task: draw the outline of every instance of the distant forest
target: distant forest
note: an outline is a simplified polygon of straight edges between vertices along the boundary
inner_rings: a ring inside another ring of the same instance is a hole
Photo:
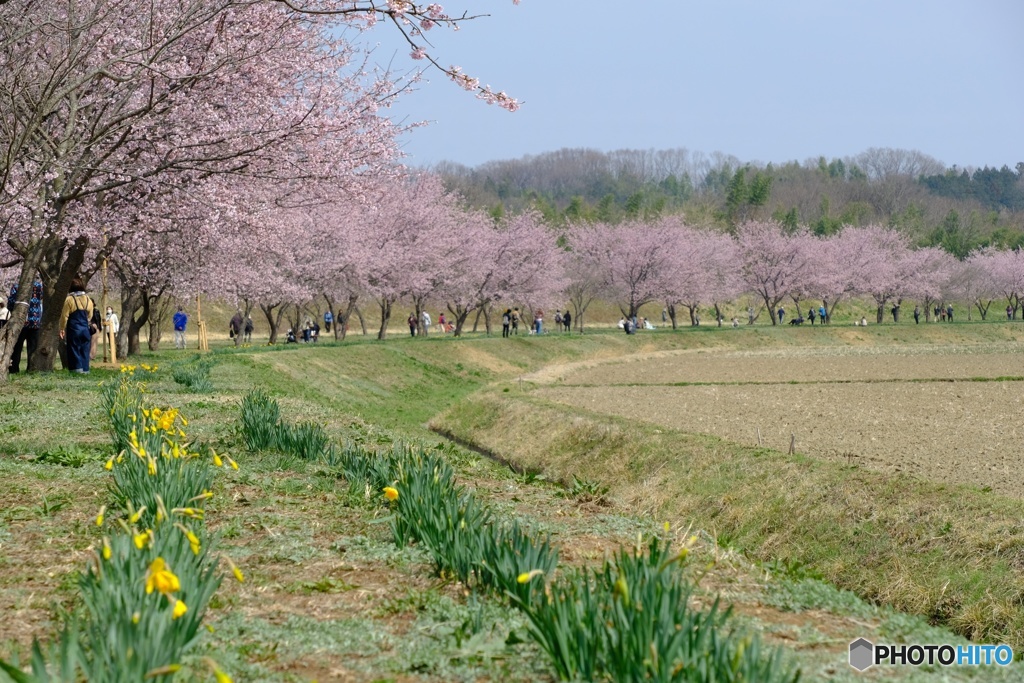
[[[946,168],[940,161],[918,151],[875,147],[853,157],[766,165],[719,153],[707,155],[685,149],[663,150],[622,150],[608,153],[585,149],[567,149],[514,160],[492,161],[474,168],[446,162],[431,169],[443,177],[448,188],[459,192],[470,206],[486,209],[496,216],[536,209],[555,226],[581,221],[616,222],[682,213],[690,225],[730,230],[744,220],[772,218],[793,229],[804,225],[818,235],[829,235],[848,225],[880,224],[900,229],[921,246],[940,246],[960,258],[983,246],[1014,248],[1024,244],[1024,161],[1013,168]]]

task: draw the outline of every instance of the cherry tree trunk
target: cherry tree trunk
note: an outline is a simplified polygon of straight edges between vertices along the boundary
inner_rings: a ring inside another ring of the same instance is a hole
[[[6,325],[0,328],[0,382],[6,382],[8,378],[9,367],[15,344],[18,339],[27,319],[28,305],[16,305],[16,301],[9,301],[10,317]],[[40,248],[29,252],[25,255],[18,281],[18,301],[28,301],[43,252]],[[0,292],[6,299],[9,290]]]
[[[461,336],[462,331],[465,323],[468,318],[469,312],[468,310],[463,312],[458,312],[456,315],[456,322],[454,331],[453,336],[457,337]]]
[[[45,255],[40,268],[43,278],[43,313],[37,350],[31,360],[30,369],[36,371],[49,372],[53,371],[57,357],[63,358],[59,335],[60,318],[64,303],[69,293],[72,279],[77,276],[84,259],[89,240],[81,236],[71,246],[65,255],[63,243],[52,249]]]
[[[270,331],[270,335],[268,343],[271,345],[278,343],[277,342],[281,312],[280,310],[275,317],[274,312],[281,304],[264,304],[260,303],[259,307],[264,314]]]
[[[385,299],[380,301],[381,317],[381,322],[377,337],[377,339],[382,341],[386,338],[388,323],[391,315],[392,303],[390,300]]]
[[[671,323],[673,331],[677,329],[676,308],[674,304],[667,305],[667,310]]]
[[[335,322],[336,328],[336,332],[339,327],[341,328],[340,339],[343,340],[346,338],[348,330],[348,324],[353,314],[357,309],[356,305],[358,298],[356,295],[349,295],[348,303],[345,312],[340,318],[336,318]]]
[[[884,319],[884,303],[880,303],[877,307],[877,311],[876,320],[878,324],[882,324]]]
[[[368,332],[365,320],[360,308],[355,307],[354,311],[360,322],[361,328],[361,332],[362,336],[367,336]]]
[[[138,355],[141,351],[140,332],[148,322],[150,309],[149,298],[141,288],[126,285],[122,282],[122,316],[120,328],[117,337],[117,350],[119,359],[134,355]]]

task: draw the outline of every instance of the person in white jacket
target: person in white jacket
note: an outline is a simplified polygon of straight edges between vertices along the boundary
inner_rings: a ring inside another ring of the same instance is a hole
[[[428,336],[429,328],[432,324],[431,317],[427,311],[423,310],[421,313],[421,318],[422,322],[421,331],[423,336]]]
[[[110,333],[116,335],[119,331],[119,319],[113,310],[109,305],[106,309],[105,320],[109,328]]]

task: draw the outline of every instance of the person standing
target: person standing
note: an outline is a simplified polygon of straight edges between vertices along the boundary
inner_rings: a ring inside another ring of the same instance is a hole
[[[19,373],[23,347],[27,352],[27,366],[31,366],[31,361],[38,347],[39,336],[43,309],[42,305],[43,291],[41,280],[37,277],[33,283],[31,294],[27,301],[17,299],[18,286],[17,282],[11,288],[8,299],[8,307],[12,312],[15,306],[24,304],[28,308],[26,320],[17,339],[12,353],[9,374]]]
[[[182,306],[178,306],[177,311],[173,317],[173,323],[175,344],[175,348],[183,350],[186,348],[186,328],[188,317],[184,311]]]
[[[1006,309],[1007,320],[1012,320],[1013,316],[1013,308],[1011,305],[1007,305]]]
[[[919,324],[920,316],[920,307],[916,305],[914,309],[913,315],[915,322],[915,324]]]
[[[109,305],[106,309],[105,321],[109,328],[110,333],[116,336],[119,331],[119,319],[113,310]]]
[[[324,318],[325,331],[329,334],[331,333],[331,326],[333,322],[333,313],[329,310],[324,313],[323,319]]]
[[[952,304],[948,304],[946,311],[947,317],[947,322],[953,322],[953,315],[954,313]]]
[[[246,316],[244,327],[244,343],[251,343],[251,339],[254,328],[254,324],[251,316]]]
[[[507,339],[510,335],[511,315],[511,309],[506,309],[502,316],[502,337]]]
[[[563,315],[563,319],[562,319],[566,332],[571,332],[571,322],[572,318],[569,310],[565,310],[567,311]]]
[[[808,318],[812,327],[814,325],[815,317],[816,315],[813,306],[809,308],[808,314]]]
[[[0,329],[2,329],[7,323],[10,317],[10,313],[7,307],[5,298],[0,298]]]
[[[440,312],[438,320],[439,320],[439,329],[442,335],[445,335],[447,331],[447,323],[446,318],[444,312]]]
[[[429,332],[429,328],[432,323],[429,313],[424,309],[421,314],[422,324],[420,328],[422,336],[428,336]]]
[[[92,313],[89,327],[91,336],[90,345],[90,359],[95,361],[99,340],[103,325],[103,321],[99,310],[94,299],[92,299],[93,312]]]
[[[818,312],[819,322],[822,325],[826,324],[827,320],[827,308],[823,305],[818,308]]]
[[[535,314],[534,323],[534,335],[541,335],[542,333],[543,314],[541,310],[538,309]]]
[[[418,325],[418,321],[414,313],[410,313],[407,319],[407,323],[409,327],[410,332],[410,336],[414,338],[416,335]]]
[[[59,326],[59,335],[66,342],[67,369],[74,373],[84,374],[89,372],[91,336],[90,326],[94,311],[92,299],[86,294],[83,281],[77,277],[72,280],[70,292],[65,301],[61,314]]]
[[[783,307],[780,307],[777,312],[778,323],[781,325],[784,321],[785,312]]]
[[[236,312],[229,322],[229,329],[230,335],[234,340],[235,346],[238,347],[241,345],[244,325],[244,319],[240,309],[236,309]]]

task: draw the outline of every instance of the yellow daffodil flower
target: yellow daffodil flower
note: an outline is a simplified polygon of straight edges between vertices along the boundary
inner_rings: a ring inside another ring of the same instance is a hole
[[[214,464],[216,467],[220,467],[223,465],[223,461],[220,456],[215,453],[213,455],[213,460]]]
[[[136,547],[141,550],[147,545],[152,543],[153,536],[153,532],[151,529],[147,529],[144,533],[133,535],[133,540]]]
[[[182,616],[186,613],[188,608],[184,602],[180,600],[176,600],[174,606],[172,619],[177,619]]]
[[[112,457],[106,461],[104,465],[104,469],[108,471],[112,470],[114,463],[115,458],[113,457]]]
[[[178,578],[167,566],[162,557],[158,557],[151,562],[147,571],[145,588],[146,594],[150,594],[156,591],[167,596],[180,590],[180,582]]]
[[[101,552],[104,560],[110,560],[112,554],[112,550],[108,539],[104,536],[102,543],[102,548]]]
[[[97,527],[102,526],[104,521],[105,515],[106,505],[102,505],[96,517],[95,523]]]
[[[383,490],[384,495],[389,501],[393,501],[398,500],[399,494],[398,490],[394,488],[389,486],[390,487],[384,487]]]
[[[146,506],[142,506],[139,510],[135,512],[130,516],[129,523],[134,524],[138,522],[141,517],[145,512],[148,508]]]
[[[539,569],[534,569],[529,572],[525,572],[517,576],[517,582],[520,584],[525,584],[532,580],[534,577],[539,576],[544,574],[543,570]]]

